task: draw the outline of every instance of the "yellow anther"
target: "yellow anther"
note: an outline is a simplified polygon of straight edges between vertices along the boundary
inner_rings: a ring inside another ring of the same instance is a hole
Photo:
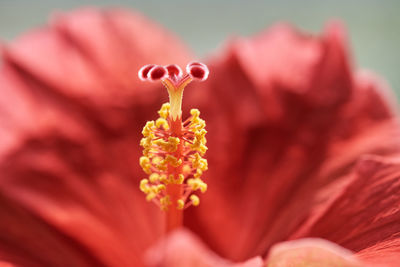
[[[200,152],[201,155],[204,155],[208,149],[206,145],[205,147],[205,145],[196,143],[196,144],[193,145],[192,148],[193,149],[199,152]]]
[[[162,139],[158,139],[160,140],[156,140],[155,139],[154,144],[160,147],[163,151],[167,151],[169,148],[169,143],[166,141]]]
[[[205,146],[206,142],[205,134],[208,132],[204,129],[202,129],[202,130],[194,132],[195,136],[193,143],[191,146],[192,149],[200,152],[201,155],[204,155],[208,148]]]
[[[192,116],[190,120],[191,121],[190,126],[192,128],[196,131],[202,130],[206,126],[205,121],[200,118],[199,119],[200,111],[196,109],[192,109],[190,113],[191,113]]]
[[[167,155],[163,161],[162,164],[164,165],[169,163],[171,166],[176,167],[180,166],[182,164],[182,160],[180,158],[179,160],[175,157],[171,155]]]
[[[157,166],[156,164],[156,168],[160,171],[166,171],[167,169],[167,162],[164,161],[166,160],[162,160]]]
[[[187,182],[188,186],[191,187],[192,190],[196,190],[194,189],[195,183],[195,179],[188,179]]]
[[[141,166],[145,165],[149,163],[150,163],[150,159],[148,157],[142,156],[139,161]]]
[[[159,146],[162,147],[166,146],[168,143],[167,141],[166,143],[166,141],[162,139],[157,139],[159,140],[156,140],[153,142],[154,144]]]
[[[156,173],[152,173],[149,177],[149,181],[152,183],[155,183],[159,181],[160,179],[160,175]]]
[[[149,137],[142,138],[140,142],[140,145],[145,148],[149,148],[152,144],[152,139],[149,135]]]
[[[155,125],[154,121],[148,121],[144,127],[142,131],[143,136],[146,137],[150,136],[154,131],[154,127]]]
[[[203,172],[204,171],[208,170],[208,163],[206,159],[202,159],[200,162],[200,168]]]
[[[199,153],[195,153],[194,156],[191,160],[193,168],[198,168],[202,170],[202,171],[206,171],[208,169],[208,165],[207,160],[201,157]]]
[[[199,153],[195,153],[194,152],[193,157],[191,160],[192,164],[193,162],[193,167],[196,168],[198,167],[200,159],[202,159],[202,158]]]
[[[142,179],[140,182],[140,187],[139,185],[140,190],[146,194],[150,192],[150,188],[148,184],[150,182],[146,179]]]
[[[196,151],[200,152],[201,155],[204,155],[208,149],[207,146],[206,146],[200,142],[196,142],[196,140],[192,146],[191,144],[191,148]]]
[[[170,198],[167,194],[167,196],[165,196],[161,198],[160,197],[160,201],[161,209],[165,211],[166,210],[168,210],[168,207],[171,203]]]
[[[198,206],[200,202],[200,201],[199,197],[195,195],[191,195],[190,198],[190,199],[192,202],[193,206]]]
[[[187,182],[188,186],[194,191],[200,189],[200,190],[202,193],[206,192],[207,188],[207,184],[203,182],[200,178],[196,178],[194,179],[189,179]]]
[[[168,141],[161,139],[154,141],[154,144],[160,146],[163,151],[171,153],[176,151],[180,142],[180,139],[175,137],[170,137],[169,136]]]
[[[179,145],[180,141],[180,139],[176,137],[169,137],[168,139],[168,143],[172,146],[177,147]],[[175,150],[176,152],[176,147]],[[174,152],[173,150],[172,152]]]
[[[190,112],[191,116],[192,114],[192,119],[191,119],[192,121],[198,119],[200,114],[200,111],[197,109],[191,109]]]
[[[192,123],[191,126],[195,131],[199,131],[205,128],[206,124],[205,125],[205,121],[199,118],[196,122],[197,123]]]
[[[161,108],[158,112],[158,114],[159,114],[161,118],[166,119],[167,119],[169,115],[170,105],[169,103],[164,103]]]
[[[191,159],[192,164],[193,168],[197,168],[196,173],[199,175],[201,175],[204,170],[205,172],[208,168],[208,164],[207,160],[203,158],[197,153],[194,154],[194,159]]]
[[[153,133],[152,133],[148,135],[148,136],[141,139],[140,144],[144,149],[143,151],[143,155],[148,156],[149,156],[151,148],[153,144],[153,138],[155,137]]]
[[[163,118],[160,118],[156,120],[156,127],[158,128],[162,128],[166,130],[170,129],[169,128],[169,126],[167,120]]]
[[[156,156],[152,158],[152,164],[156,165],[160,163],[162,161],[162,157]]]
[[[159,181],[164,184],[168,184],[168,180],[166,176],[164,175],[160,175]]]
[[[166,187],[166,186],[162,184],[160,184],[156,186],[156,192],[159,193],[167,188]]]
[[[201,192],[201,193],[205,193],[206,192],[208,187],[206,183],[202,182],[199,186],[199,188]]]
[[[205,140],[205,134],[208,132],[204,129],[198,131],[194,131],[196,132],[194,133],[196,138],[199,140]]]
[[[140,157],[140,165],[145,173],[147,174],[151,174],[151,168],[150,159],[148,157],[144,156]]]
[[[179,174],[177,180],[176,178],[175,183],[179,184],[183,184],[184,180],[184,175],[183,174]]]
[[[172,174],[171,173],[168,177],[168,183],[174,183],[174,175]]]
[[[149,192],[146,196],[146,200],[149,201],[150,201],[156,197],[157,195],[157,194],[153,192]]]
[[[202,159],[197,163],[199,163],[197,167],[199,169],[203,171],[209,170],[208,169],[208,163],[206,159]]]
[[[197,168],[196,170],[196,174],[195,172],[193,176],[196,178],[200,178],[202,176],[203,172],[200,168]]]
[[[179,199],[178,201],[177,199],[177,209],[181,210],[185,209],[184,208],[185,203],[183,199]]]
[[[187,174],[191,173],[192,168],[191,167],[190,165],[185,164],[182,168],[182,173],[185,175],[189,175]]]
[[[177,167],[181,165],[182,164],[182,160],[180,158],[179,160],[172,163],[170,164],[174,167]]]
[[[143,156],[149,157],[150,156],[150,152],[151,148],[145,148],[143,151]]]

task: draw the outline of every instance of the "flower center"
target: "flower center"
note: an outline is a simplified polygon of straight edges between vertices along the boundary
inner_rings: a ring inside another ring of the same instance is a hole
[[[141,68],[138,74],[141,80],[156,81],[161,81],[169,93],[169,103],[165,103],[158,112],[160,116],[156,121],[148,121],[142,130],[143,137],[140,144],[144,149],[143,155],[140,159],[140,164],[148,178],[142,179],[140,183],[140,190],[146,194],[146,199],[154,203],[167,213],[167,232],[182,225],[183,219],[183,210],[192,205],[197,206],[200,202],[199,198],[195,193],[199,191],[203,193],[207,190],[207,184],[202,181],[201,176],[208,168],[206,159],[202,158],[206,151],[205,122],[199,117],[200,113],[197,109],[191,109],[189,118],[182,122],[182,114],[181,107],[184,88],[195,79],[203,81],[208,77],[208,68],[202,63],[193,62],[187,65],[187,74],[183,76],[180,68],[176,65],[161,66],[155,65],[147,65]]]

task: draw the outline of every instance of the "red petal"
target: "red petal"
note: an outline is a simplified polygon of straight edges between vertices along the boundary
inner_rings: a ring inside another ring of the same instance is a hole
[[[120,10],[113,10],[101,11],[94,9],[88,8],[65,14],[55,14],[51,27],[38,30],[25,35],[6,49],[7,59],[30,75],[63,96],[78,98],[86,104],[103,105],[116,105],[127,106],[139,96],[140,90],[149,90],[150,85],[142,82],[137,78],[137,73],[141,66],[150,63],[165,64],[171,62],[182,64],[186,63],[188,56],[187,50],[179,43],[177,39],[140,15]]]
[[[207,122],[209,152],[207,156],[210,168],[205,177],[209,189],[202,199],[200,207],[191,211],[186,224],[207,241],[209,246],[225,257],[241,260],[258,254],[265,254],[273,243],[286,239],[304,220],[321,190],[334,181],[344,179],[359,156],[368,152],[389,153],[399,150],[398,125],[393,123],[392,110],[381,93],[381,84],[372,79],[367,80],[351,73],[343,32],[339,25],[333,24],[320,38],[302,35],[285,26],[278,26],[254,39],[234,41],[225,55],[210,64],[210,77],[201,90],[188,90],[185,98],[197,103],[203,101],[199,108]]]
[[[142,253],[161,233],[160,213],[152,204],[146,203],[142,194],[138,189],[138,181],[143,174],[138,165],[140,132],[146,120],[153,117],[161,102],[160,97],[165,93],[154,86],[142,84],[137,77],[137,72],[142,65],[151,62],[165,64],[171,61],[182,64],[187,62],[185,49],[174,37],[139,15],[118,10],[102,11],[94,9],[85,9],[57,16],[50,27],[31,32],[6,48],[0,72],[1,91],[0,108],[0,200],[1,229],[6,229],[0,233],[0,252],[4,252],[11,262],[24,266],[55,266],[65,264],[71,266],[141,266]],[[18,208],[24,212],[13,211]]]
[[[0,195],[0,213],[2,217],[0,221],[0,226],[2,230],[0,234],[1,239],[0,246],[0,258],[18,266],[40,267],[43,266],[104,266],[88,249],[67,236],[66,234],[45,223],[43,219],[11,200]],[[3,266],[1,261],[0,266]]]
[[[397,267],[399,262],[400,252],[400,238],[389,239],[391,240],[382,241],[358,252],[357,255],[360,259],[371,264],[373,266]]]
[[[242,263],[233,263],[220,257],[210,250],[194,235],[188,231],[184,230],[179,230],[172,233],[156,245],[147,253],[147,257],[149,266],[178,267],[186,267],[190,266],[203,267],[260,267],[264,266],[262,259],[259,256]]]
[[[387,262],[384,256],[389,256],[388,263],[392,261],[394,254],[400,255],[400,249],[394,245],[399,244],[400,223],[398,223],[400,219],[400,196],[398,193],[400,189],[400,157],[396,158],[385,158],[377,156],[366,156],[358,164],[355,174],[351,183],[338,194],[328,203],[316,213],[313,222],[307,227],[298,232],[295,236],[319,236],[337,243],[340,245],[355,251],[361,251],[362,257],[368,259],[373,259],[376,261]]]
[[[332,24],[328,26],[324,35],[318,38],[312,36],[297,34],[293,29],[286,25],[278,25],[269,30],[266,34],[262,34],[251,40],[238,40],[233,47],[236,52],[239,63],[250,79],[259,89],[264,88],[258,93],[265,96],[269,93],[283,93],[289,91],[296,95],[303,95],[304,99],[315,105],[334,105],[350,96],[351,76],[345,42],[344,30],[339,24]]]

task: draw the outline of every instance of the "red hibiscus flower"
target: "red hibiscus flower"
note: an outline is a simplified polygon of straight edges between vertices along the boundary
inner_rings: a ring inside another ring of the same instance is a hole
[[[385,85],[370,73],[355,72],[350,63],[343,28],[337,24],[330,24],[321,36],[310,36],[299,33],[286,25],[279,25],[250,39],[237,39],[230,42],[223,53],[207,62],[211,74],[206,82],[188,85],[183,102],[183,117],[191,107],[198,107],[207,124],[209,170],[204,176],[209,191],[201,197],[201,205],[186,209],[182,228],[164,237],[164,213],[146,200],[139,188],[139,182],[145,175],[139,166],[141,130],[146,121],[154,119],[161,104],[166,101],[167,95],[159,83],[142,83],[136,75],[140,67],[150,63],[162,65],[174,63],[184,67],[193,57],[176,38],[138,14],[119,10],[84,9],[55,16],[49,26],[27,34],[18,40],[2,47],[0,118],[0,266],[200,266],[229,266],[245,261],[242,266],[355,266],[371,265],[397,266],[400,253],[400,194],[399,127]]]

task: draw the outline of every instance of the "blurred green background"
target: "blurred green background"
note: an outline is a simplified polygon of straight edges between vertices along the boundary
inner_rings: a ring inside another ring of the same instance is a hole
[[[373,70],[385,78],[397,92],[400,97],[400,80],[399,69],[400,55],[397,51],[400,47],[400,0],[338,0],[334,1],[312,0],[283,0],[279,1],[263,0],[250,1],[240,0],[204,0],[200,1],[160,0],[137,1],[109,0],[88,1],[66,0],[0,0],[0,39],[10,40],[31,28],[45,23],[52,12],[59,10],[68,10],[83,6],[93,5],[98,6],[115,6],[132,8],[140,11],[179,35],[194,51],[198,56],[202,57],[214,51],[230,36],[234,35],[249,36],[279,21],[288,21],[302,29],[313,32],[319,32],[329,19],[339,19],[347,25],[356,66]]]

